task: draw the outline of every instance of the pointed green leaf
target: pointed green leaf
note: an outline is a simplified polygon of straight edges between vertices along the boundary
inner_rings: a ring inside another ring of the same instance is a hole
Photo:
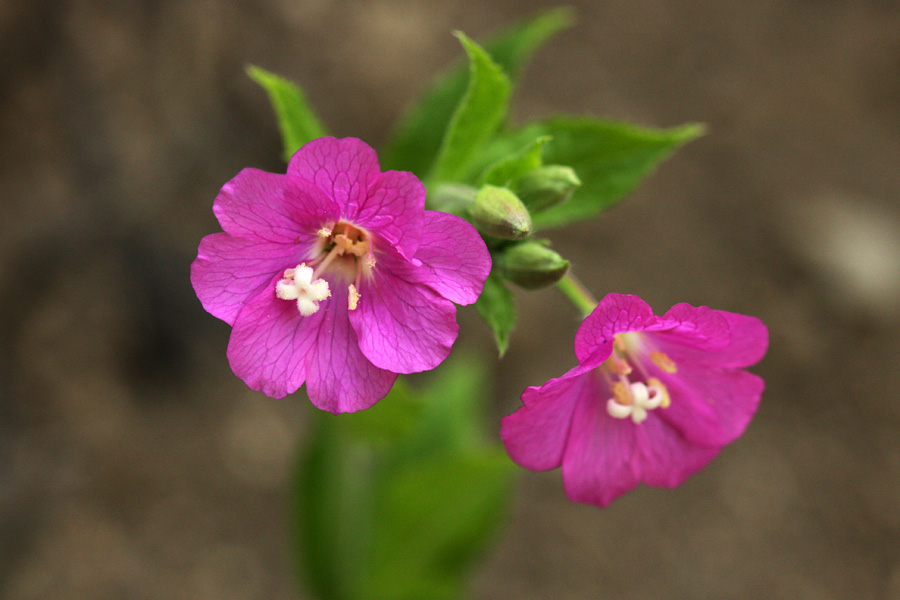
[[[470,75],[468,88],[449,123],[431,177],[432,182],[457,180],[466,170],[473,156],[477,155],[506,117],[511,85],[508,79],[500,68],[480,46],[460,32],[456,32],[470,59]]]
[[[456,108],[467,89],[468,73],[463,64],[456,64],[435,80],[420,99],[407,112],[380,156],[382,165],[387,169],[409,170],[422,177],[427,175],[440,149],[444,134]],[[487,42],[484,46],[488,53],[512,81],[516,80],[528,60],[539,47],[557,32],[572,24],[572,11],[565,8],[548,11],[510,28]]]
[[[640,182],[653,171],[657,164],[669,156],[679,147],[703,134],[703,125],[691,124],[669,129],[650,129],[619,122],[588,118],[559,117],[530,125],[492,146],[487,155],[500,156],[539,135],[549,135],[554,138],[545,146],[544,163],[571,166],[583,183],[569,201],[533,215],[536,229],[558,227],[568,223],[593,218],[635,189]]]
[[[481,178],[481,183],[502,186],[507,186],[512,180],[538,168],[542,165],[542,152],[544,145],[552,139],[550,136],[540,136],[515,154],[499,160],[489,167]]]
[[[484,290],[475,306],[481,316],[491,328],[501,357],[505,354],[509,340],[509,336],[515,324],[516,314],[514,299],[513,295],[505,285],[499,275],[492,271],[485,283]]]
[[[300,88],[291,82],[262,68],[250,65],[247,69],[247,74],[266,91],[277,117],[284,148],[284,160],[287,162],[296,150],[311,140],[328,135],[326,131]]]

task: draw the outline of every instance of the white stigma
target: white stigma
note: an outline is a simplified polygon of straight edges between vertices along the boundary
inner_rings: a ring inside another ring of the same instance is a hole
[[[281,299],[288,300],[296,300],[298,309],[302,316],[309,316],[319,311],[319,302],[323,301],[332,295],[327,281],[321,278],[313,280],[313,269],[304,263],[296,267],[285,271],[283,277],[276,285],[276,296]]]
[[[622,419],[630,417],[635,424],[639,424],[647,418],[648,412],[661,406],[666,395],[665,391],[654,385],[648,386],[640,382],[635,382],[628,385],[630,404],[622,403],[621,399],[614,397],[607,400],[607,412],[614,418]]]

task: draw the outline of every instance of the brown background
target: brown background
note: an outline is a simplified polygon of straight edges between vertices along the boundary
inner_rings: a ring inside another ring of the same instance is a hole
[[[6,0],[0,7],[0,283],[0,596],[11,599],[242,599],[303,598],[292,585],[284,529],[285,473],[312,407],[298,398],[275,401],[249,391],[230,373],[225,356],[229,328],[203,312],[188,283],[188,267],[201,237],[218,229],[209,208],[220,186],[244,166],[282,170],[277,131],[265,97],[242,72],[253,62],[300,82],[334,133],[380,144],[402,109],[437,71],[461,53],[449,31],[460,28],[477,39],[550,3],[285,0],[107,1]],[[654,126],[706,121],[711,132],[669,161],[625,203],[599,221],[553,233],[554,243],[598,296],[610,291],[638,293],[661,311],[680,300],[759,315],[771,328],[771,351],[757,370],[769,382],[762,406],[747,435],[675,492],[641,488],[603,511],[566,502],[556,473],[523,475],[508,528],[472,580],[472,598],[752,598],[833,599],[900,598],[900,205],[900,6],[888,0],[626,1],[576,2],[579,24],[540,52],[519,89],[514,114],[519,121],[558,112],[599,114]],[[517,393],[571,367],[576,314],[552,290],[520,297],[521,322],[507,359],[499,365],[492,422],[517,407]],[[461,311],[462,338],[492,360],[489,335],[469,310]]]

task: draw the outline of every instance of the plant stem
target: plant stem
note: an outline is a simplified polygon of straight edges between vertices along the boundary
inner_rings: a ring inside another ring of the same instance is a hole
[[[556,283],[557,288],[566,296],[585,317],[589,315],[597,305],[597,301],[591,293],[570,271],[561,280]]]

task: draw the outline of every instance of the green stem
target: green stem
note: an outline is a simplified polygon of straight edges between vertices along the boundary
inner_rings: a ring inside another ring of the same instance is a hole
[[[574,304],[576,308],[580,310],[585,317],[591,313],[598,303],[589,290],[573,275],[569,271],[561,280],[556,283],[557,288]]]

